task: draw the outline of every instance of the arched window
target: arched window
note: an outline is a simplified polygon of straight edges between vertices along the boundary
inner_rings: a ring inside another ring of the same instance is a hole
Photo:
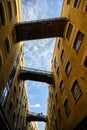
[[[3,4],[4,3],[0,2],[0,25],[5,25],[5,13],[4,9]]]

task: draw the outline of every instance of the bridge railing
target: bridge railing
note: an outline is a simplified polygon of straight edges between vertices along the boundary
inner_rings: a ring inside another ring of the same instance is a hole
[[[49,71],[41,70],[33,68],[23,67],[19,70],[22,71],[23,70],[24,71],[28,71],[40,73],[46,74],[53,75],[53,73]]]

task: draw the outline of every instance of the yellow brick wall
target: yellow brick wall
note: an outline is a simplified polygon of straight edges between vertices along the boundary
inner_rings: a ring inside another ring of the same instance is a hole
[[[55,82],[55,87],[50,86],[50,88],[49,90],[51,94],[51,98],[53,92],[53,98],[52,100],[49,96],[48,105],[49,107],[52,103],[52,106],[55,105],[55,110],[54,112],[53,107],[51,108],[48,107],[48,117],[49,121],[48,121],[46,129],[49,130],[49,129],[51,130],[55,129],[55,119],[57,119],[57,129],[60,130],[73,130],[73,128],[75,128],[86,115],[87,117],[87,99],[86,101],[87,93],[87,77],[87,67],[84,66],[84,62],[85,58],[87,55],[87,21],[87,11],[84,10],[87,4],[87,2],[86,0],[82,0],[80,3],[80,4],[79,8],[74,8],[74,1],[76,0],[71,0],[70,4],[68,5],[66,4],[67,0],[64,0],[62,11],[62,17],[66,17],[70,20],[69,21],[66,26],[64,33],[64,38],[58,38],[57,37],[56,42],[53,56],[52,63],[52,70],[54,74]],[[82,91],[82,95],[81,96],[76,103],[74,100],[74,99],[73,95],[71,91],[73,83],[77,79],[79,84]],[[78,53],[73,49],[73,45],[78,31],[82,32],[84,34],[84,38],[79,50]],[[67,98],[69,100],[69,104],[71,109],[71,113],[66,117],[66,115],[64,107],[64,102]],[[73,27],[72,33],[69,40],[67,40],[66,35],[69,23],[70,23],[74,26]],[[68,78],[65,72],[66,65],[68,61],[70,61],[72,68],[70,75],[69,74]],[[60,58],[61,56],[61,55],[63,48],[65,52],[65,57],[63,63]],[[64,84],[64,88],[63,92],[61,92],[60,87],[60,83],[63,78]],[[59,122],[58,115],[58,108],[60,108],[61,118],[61,119]],[[54,67],[54,59],[56,55],[57,62],[56,69]],[[58,77],[57,70],[59,66],[60,68],[60,74]],[[58,100],[56,104],[56,101],[55,96],[56,92],[58,95]],[[60,39],[60,48],[58,48],[58,44],[59,40]]]
[[[12,70],[13,66],[14,63],[20,52],[19,60],[19,62],[17,66],[15,75],[12,82],[11,88],[9,93],[5,104],[3,108],[5,115],[12,130],[14,129],[14,126],[17,119],[18,107],[20,103],[20,107],[18,122],[17,120],[16,130],[17,129],[19,130],[19,128],[22,129],[24,127],[26,130],[26,111],[29,110],[28,102],[27,97],[27,93],[26,86],[25,82],[24,85],[23,94],[21,98],[21,102],[20,102],[20,98],[22,90],[23,83],[21,82],[23,81],[19,81],[17,77],[19,72],[19,69],[24,66],[24,47],[23,42],[17,43],[16,45],[15,41],[15,37],[14,26],[16,22],[20,22],[22,20],[21,17],[21,0],[9,0],[11,2],[12,14],[12,19],[9,19],[9,15],[8,4],[7,5],[8,0],[4,0],[0,0],[0,3],[2,3],[4,9],[5,15],[5,25],[0,24],[0,63],[2,62],[2,64],[0,64],[0,98],[1,98],[3,91],[4,90],[10,74]],[[4,42],[7,37],[9,40],[10,51],[7,53],[5,49]],[[16,2],[16,8],[17,14],[15,15],[14,1]],[[12,102],[12,108],[10,111],[10,102]],[[15,116],[13,120],[13,115],[15,111]],[[21,50],[21,54],[20,51],[20,49]],[[22,115],[22,120],[21,118]],[[25,105],[26,103],[26,107]]]

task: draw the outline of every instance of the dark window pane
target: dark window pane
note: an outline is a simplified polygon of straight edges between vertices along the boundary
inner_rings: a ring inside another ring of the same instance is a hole
[[[66,71],[67,77],[70,73],[72,68],[70,63],[69,60],[66,66],[65,73]]]
[[[60,109],[58,109],[58,120],[60,121],[61,120],[61,116]]]
[[[86,4],[85,11],[87,11],[87,6]]]
[[[8,1],[7,3],[8,7],[8,11],[9,19],[12,19],[12,10],[11,1]]]
[[[76,80],[73,85],[72,90],[73,95],[76,102],[78,99],[79,99],[82,94],[82,91],[79,85],[77,80]]]
[[[65,57],[65,53],[63,49],[61,55],[61,60],[63,61]]]
[[[80,2],[82,0],[75,0],[74,5],[75,8],[79,8]]]
[[[13,107],[12,100],[9,105],[9,109],[12,110],[12,105]]]
[[[57,60],[55,55],[54,62],[54,68],[56,68],[57,64]]]
[[[5,14],[4,10],[3,5],[4,4],[0,3],[0,25],[5,25]]]
[[[59,77],[60,74],[60,68],[58,66],[57,73]]]
[[[16,1],[14,0],[14,7],[15,17],[17,14],[17,10]]]
[[[58,44],[58,48],[60,48],[60,40],[59,38]]]
[[[10,47],[8,38],[6,38],[4,43],[5,47],[5,51],[8,53],[10,51]]]
[[[82,34],[79,30],[76,36],[76,37],[73,48],[78,52],[83,40],[84,36],[84,34]]]
[[[3,65],[2,56],[0,53],[0,67]]]
[[[70,0],[67,0],[67,4],[70,4]]]
[[[84,62],[85,67],[87,67],[87,57],[86,55]]]
[[[62,92],[64,89],[64,84],[63,79],[60,84],[60,88]]]
[[[73,25],[70,23],[68,27],[67,34],[66,33],[66,38],[69,40],[70,37],[72,32]]]
[[[67,98],[64,104],[65,110],[67,117],[70,113],[71,111],[68,100]]]

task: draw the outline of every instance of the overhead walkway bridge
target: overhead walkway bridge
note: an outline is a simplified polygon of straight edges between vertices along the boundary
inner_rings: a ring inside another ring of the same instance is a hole
[[[19,41],[32,40],[45,38],[60,37],[64,37],[64,32],[66,25],[68,21],[68,19],[64,17],[60,17],[60,18],[49,19],[45,19],[33,21],[25,22],[16,23],[14,26],[15,33],[16,37],[16,43],[21,42]]]
[[[30,112],[28,114],[27,112],[26,120],[27,122],[36,121],[47,122],[48,120],[47,116],[45,116],[41,113],[35,114],[37,113]]]
[[[30,80],[42,82],[45,82],[49,84],[53,84],[54,80],[54,77],[52,72],[44,71],[36,69],[29,68],[23,67],[25,68],[20,69],[18,77],[19,80]]]

